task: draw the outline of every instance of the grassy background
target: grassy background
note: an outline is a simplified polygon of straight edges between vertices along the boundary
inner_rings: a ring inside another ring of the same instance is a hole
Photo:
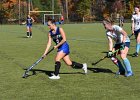
[[[109,60],[111,59],[106,59],[101,62],[96,66],[92,66],[91,63],[95,62],[104,56],[107,49],[107,40],[105,36],[105,31],[103,26],[99,23],[95,23],[91,24],[70,24],[62,25],[65,31],[67,36],[67,40],[70,46],[70,52],[71,50],[70,56],[73,61],[75,61],[88,64],[88,75],[83,75],[81,69],[73,69],[65,65],[63,61],[61,67],[60,74],[61,80],[52,80],[48,79],[48,74],[54,70],[54,58],[57,52],[55,51],[49,55],[41,62],[36,66],[34,68],[36,75],[32,75],[26,79],[23,79],[22,76],[25,70],[22,69],[27,68],[31,65],[43,54],[46,47],[47,41],[47,34],[48,30],[47,26],[39,25],[33,25],[33,38],[26,38],[26,26],[10,25],[1,25],[0,28],[0,89],[0,96],[1,100],[113,100],[139,100],[140,96],[140,79],[139,81],[140,73],[140,68],[139,57],[135,58],[131,57],[130,55],[135,52],[135,40],[133,36],[131,39],[131,46],[128,57],[133,67],[132,68],[134,72],[134,76],[126,78],[127,77],[119,76],[118,78],[114,78],[114,73],[118,70],[116,66]],[[124,28],[130,35],[130,24],[125,24]]]

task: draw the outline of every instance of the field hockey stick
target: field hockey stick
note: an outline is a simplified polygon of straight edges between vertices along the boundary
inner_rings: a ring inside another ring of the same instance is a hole
[[[93,63],[92,64],[92,65],[96,65],[97,64],[103,60],[108,57],[107,55],[103,57],[97,61]],[[116,50],[111,54],[114,54],[120,50],[121,49],[118,49]]]
[[[96,65],[97,64],[106,58],[107,58],[107,55],[103,57],[97,61],[93,63],[92,64],[92,65]]]
[[[130,39],[133,35],[133,33],[128,36]]]
[[[45,57],[40,57],[37,61],[32,64],[25,72],[22,77],[22,78],[26,78],[28,75],[28,73],[31,69],[32,71],[32,68],[36,66],[39,62],[43,60]],[[48,51],[45,55],[47,55],[54,50],[54,47]]]

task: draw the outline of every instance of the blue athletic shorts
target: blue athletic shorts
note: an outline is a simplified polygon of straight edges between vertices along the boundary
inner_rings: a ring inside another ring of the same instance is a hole
[[[31,25],[25,25],[29,28],[31,28],[33,26]]]
[[[69,46],[67,42],[66,42],[59,47],[57,52],[63,51],[67,56],[70,52],[69,49]]]

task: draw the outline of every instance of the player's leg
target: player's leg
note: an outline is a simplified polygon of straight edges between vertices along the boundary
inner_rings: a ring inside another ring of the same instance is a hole
[[[124,21],[122,21],[122,28],[124,25]]]
[[[140,31],[139,32],[136,40],[137,42],[136,47],[137,57],[140,49]]]
[[[133,57],[138,57],[138,55],[140,48],[140,29],[137,31],[135,31],[136,44],[136,51],[133,55]]]
[[[59,72],[61,66],[61,62],[59,61],[66,55],[63,51],[59,51],[61,52],[58,52],[55,58],[55,70],[53,75],[48,78],[52,79],[60,79]]]
[[[116,74],[126,75],[125,74],[125,70],[120,60],[116,57],[111,57],[112,62],[119,68],[119,70]]]
[[[124,49],[125,50],[121,50],[121,54],[120,55],[122,59],[125,66],[126,72],[126,76],[125,74],[126,77],[134,75],[133,74],[131,67],[130,61],[128,60],[127,55],[129,49],[130,43],[126,43],[126,45]]]
[[[72,62],[69,56],[70,55],[66,55],[63,59],[66,64],[73,67],[74,68],[78,68],[83,69],[85,74],[87,73],[87,64],[85,63],[83,64],[73,61]]]
[[[119,18],[119,25],[121,28],[121,22]]]
[[[29,34],[32,39],[32,26],[30,26],[29,30],[30,30]]]
[[[124,75],[125,74],[125,70],[121,62],[116,56],[116,55],[120,54],[120,51],[118,51],[118,53],[117,51],[113,57],[111,57],[112,62],[119,68],[119,71],[115,74],[119,74]],[[117,50],[118,50],[118,49],[120,45],[119,44],[115,44],[114,49]]]
[[[28,25],[26,26],[27,30],[27,36],[29,39],[30,33],[30,29]]]
[[[123,22],[121,20],[121,27],[123,27]]]

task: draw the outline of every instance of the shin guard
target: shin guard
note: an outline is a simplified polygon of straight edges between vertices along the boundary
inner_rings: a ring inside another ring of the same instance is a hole
[[[118,67],[120,72],[125,72],[125,70],[123,66],[120,61],[121,60],[116,59],[118,58],[112,57],[111,59],[114,64],[118,66],[116,67]]]

